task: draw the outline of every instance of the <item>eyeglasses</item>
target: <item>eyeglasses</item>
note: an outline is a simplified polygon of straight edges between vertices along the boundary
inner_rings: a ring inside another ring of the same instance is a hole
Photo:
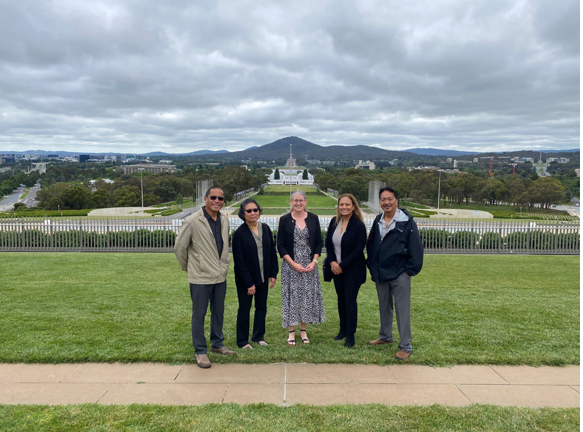
[[[213,195],[208,197],[211,201],[213,201],[217,200],[222,202],[223,200],[224,202],[224,197],[222,196],[217,196]]]
[[[292,201],[294,204],[300,204],[305,202],[307,200],[300,199],[302,200],[297,199]]]
[[[249,214],[253,212],[254,213],[260,212],[258,208],[254,208],[252,209],[246,209],[245,212]]]

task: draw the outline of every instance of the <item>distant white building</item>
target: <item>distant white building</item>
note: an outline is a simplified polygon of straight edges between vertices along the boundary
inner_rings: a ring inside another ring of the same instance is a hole
[[[314,178],[312,174],[308,173],[308,179],[303,179],[303,173],[305,168],[297,167],[291,168],[284,167],[279,169],[279,179],[275,179],[275,169],[273,169],[268,179],[269,179],[268,183],[271,185],[314,185]]]
[[[547,158],[546,161],[547,164],[555,161],[559,163],[567,163],[571,160],[568,158]]]
[[[373,170],[375,169],[375,165],[374,162],[372,162],[368,161],[364,162],[361,160],[359,160],[359,162],[355,167],[355,169],[364,169]]]

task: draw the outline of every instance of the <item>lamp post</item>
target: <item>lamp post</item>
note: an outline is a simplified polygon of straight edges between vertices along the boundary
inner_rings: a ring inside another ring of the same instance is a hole
[[[142,211],[142,215],[144,212],[144,204],[143,185],[143,174],[144,168],[139,168],[141,181],[141,199]]]

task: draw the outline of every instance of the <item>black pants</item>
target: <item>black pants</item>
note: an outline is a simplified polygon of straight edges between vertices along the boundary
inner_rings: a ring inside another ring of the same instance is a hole
[[[218,284],[203,285],[197,284],[190,284],[190,291],[192,302],[192,337],[195,354],[205,354],[207,351],[207,344],[204,332],[204,324],[209,302],[211,311],[210,335],[211,343],[213,348],[221,348],[223,346],[224,337],[222,329],[223,325],[224,309],[224,301],[226,293],[226,281]]]
[[[339,275],[333,275],[334,285],[336,290],[338,301],[338,309],[340,324],[340,331],[346,333],[355,333],[357,326],[358,309],[357,302],[357,298],[359,291],[361,285],[357,282],[358,278],[352,275],[343,273]]]
[[[268,282],[257,286],[255,295],[247,295],[247,288],[237,286],[237,292],[239,301],[239,305],[237,317],[237,343],[238,347],[243,347],[249,343],[250,313],[253,298],[255,298],[255,314],[254,319],[252,341],[257,342],[264,340],[265,330],[265,323],[267,307],[268,287]]]

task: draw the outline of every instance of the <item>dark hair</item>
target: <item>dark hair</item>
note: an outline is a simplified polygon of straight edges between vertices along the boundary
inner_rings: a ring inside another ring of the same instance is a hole
[[[259,210],[259,215],[261,215],[262,210],[257,201],[252,198],[247,198],[241,203],[238,215],[244,222],[245,220],[244,215],[246,206],[249,204],[255,204]]]
[[[211,190],[215,189],[219,189],[220,190],[224,193],[223,189],[219,186],[212,186],[206,191],[205,196],[206,197],[208,197],[210,194]]]
[[[379,200],[380,198],[382,193],[387,191],[393,193],[395,199],[399,200],[398,192],[391,187],[386,186],[386,187],[381,188],[379,192]]]

